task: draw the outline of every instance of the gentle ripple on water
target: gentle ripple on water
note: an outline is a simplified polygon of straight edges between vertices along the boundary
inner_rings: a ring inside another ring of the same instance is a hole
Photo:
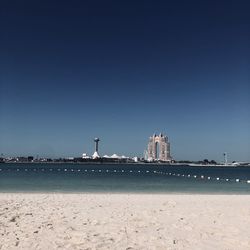
[[[235,193],[250,194],[250,168],[244,167],[227,168],[223,167],[200,167],[182,166],[139,164],[140,165],[130,164],[30,164],[16,164],[0,164],[0,192],[60,192],[112,192],[167,193]]]

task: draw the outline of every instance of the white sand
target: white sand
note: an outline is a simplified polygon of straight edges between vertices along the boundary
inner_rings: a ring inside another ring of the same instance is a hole
[[[227,250],[250,249],[250,196],[237,195],[172,195],[146,194],[142,195],[136,194],[0,194],[0,249],[80,249],[182,249],[223,249]]]

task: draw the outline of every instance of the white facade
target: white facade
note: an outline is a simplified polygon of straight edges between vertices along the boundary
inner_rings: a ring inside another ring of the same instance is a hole
[[[168,141],[168,137],[160,133],[158,137],[155,133],[152,137],[149,138],[148,149],[148,160],[154,161],[153,160],[167,161],[171,161],[172,159],[170,155],[170,144]]]

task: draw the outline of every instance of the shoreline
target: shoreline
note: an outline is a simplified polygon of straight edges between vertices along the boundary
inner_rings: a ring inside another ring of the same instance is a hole
[[[202,196],[200,197],[209,196],[221,196],[236,197],[245,196],[243,197],[249,196],[250,199],[250,194],[242,194],[214,193],[181,193],[177,192],[169,193],[150,193],[130,192],[60,192],[39,192],[22,192],[24,191],[16,192],[8,192],[10,191],[4,192],[0,191],[0,197],[3,195],[14,195],[12,196],[21,195],[27,196],[31,195],[32,196],[37,194],[38,195],[52,195],[50,196],[57,195],[64,195],[68,196],[73,195],[73,196],[78,195],[82,196],[83,195],[90,196],[88,195],[101,196],[105,196],[103,195],[112,196],[131,196],[129,195],[136,196]]]
[[[31,164],[37,165],[41,164],[48,165],[53,165],[57,164],[62,165],[66,164],[73,165],[132,165],[159,166],[167,166],[172,167],[170,166],[176,167],[174,166],[185,167],[207,167],[211,168],[215,167],[226,168],[240,168],[238,167],[250,168],[250,165],[247,165],[243,164],[239,165],[227,164],[229,165],[221,164],[215,164],[217,165],[211,164],[203,164],[183,163],[167,163],[141,162],[97,162],[93,162],[89,161],[91,162],[0,162],[0,166],[7,164],[5,165],[14,164],[12,165],[19,164],[24,164],[33,165]]]
[[[250,193],[237,193],[231,192],[233,193],[213,192],[206,192],[202,193],[196,192],[144,192],[107,192],[103,191],[97,192],[90,192],[82,191],[76,192],[78,191],[72,191],[66,192],[61,190],[57,192],[58,191],[32,191],[34,192],[28,191],[16,191],[18,192],[10,191],[4,191],[0,190],[0,197],[2,194],[17,195],[36,195],[34,194],[41,195],[92,195],[115,195],[128,195],[149,196],[147,195],[156,196],[186,196],[249,196],[250,198]]]

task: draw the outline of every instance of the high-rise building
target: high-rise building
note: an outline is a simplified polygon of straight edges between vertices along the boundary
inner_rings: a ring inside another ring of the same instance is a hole
[[[167,161],[171,161],[172,159],[170,155],[170,144],[168,141],[168,137],[160,133],[158,137],[156,134],[155,134],[149,138],[148,149],[148,160],[154,160]]]

